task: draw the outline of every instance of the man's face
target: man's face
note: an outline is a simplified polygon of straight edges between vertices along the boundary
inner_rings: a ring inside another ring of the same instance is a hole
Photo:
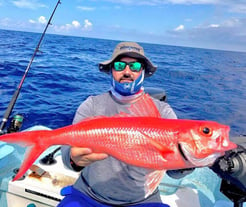
[[[140,75],[142,71],[142,67],[140,71],[132,71],[129,66],[130,65],[126,65],[125,69],[121,71],[116,71],[113,66],[112,70],[112,74],[115,80],[121,83],[130,82],[131,82],[137,79]],[[128,57],[122,57],[120,60],[120,61],[128,63],[133,62],[137,62],[138,60],[134,58]]]

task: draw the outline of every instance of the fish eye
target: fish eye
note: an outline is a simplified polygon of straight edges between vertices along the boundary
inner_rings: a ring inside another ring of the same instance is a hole
[[[212,130],[210,128],[206,127],[202,127],[201,130],[203,134],[207,135],[211,135],[212,134]]]
[[[210,133],[210,129],[206,127],[203,128],[203,133],[208,134]]]

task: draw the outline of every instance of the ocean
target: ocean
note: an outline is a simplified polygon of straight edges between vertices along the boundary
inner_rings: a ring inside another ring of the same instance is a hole
[[[157,72],[150,78],[146,78],[144,86],[159,88],[166,91],[167,101],[172,107],[180,119],[212,120],[231,126],[230,136],[246,135],[246,53],[194,48],[144,43],[140,43],[144,48],[146,54],[158,68]],[[110,89],[110,76],[99,72],[98,67],[99,62],[109,59],[115,46],[119,41],[46,34],[39,51],[32,65],[21,90],[20,95],[13,110],[11,117],[15,114],[22,114],[24,119],[22,130],[32,126],[41,125],[54,129],[71,124],[73,117],[78,106],[90,95],[99,94]],[[0,116],[3,116],[33,54],[41,35],[36,33],[0,30]],[[183,182],[192,182],[188,178]],[[207,204],[207,199],[202,201]],[[208,195],[208,191],[203,191]],[[210,186],[213,182],[211,179]],[[216,185],[213,189],[218,188]]]
[[[166,91],[168,102],[173,108],[179,118],[189,119],[212,120],[231,126],[231,136],[237,136],[246,133],[246,53],[213,50],[153,44],[140,43],[144,48],[146,54],[158,68],[157,72],[151,77],[145,79],[144,87],[155,87]],[[98,72],[98,63],[110,58],[113,50],[118,41],[46,34],[40,47],[40,51],[35,58],[24,83],[12,114],[20,114],[24,115],[23,129],[36,125],[42,125],[52,128],[58,128],[71,123],[75,112],[80,103],[91,94],[97,94],[107,91],[110,86],[110,77],[106,74]],[[3,116],[14,92],[18,86],[40,38],[41,34],[34,33],[0,30],[0,116]]]
[[[166,92],[168,102],[173,108],[179,118],[189,119],[212,120],[231,126],[231,136],[237,136],[246,132],[246,53],[212,50],[152,44],[140,43],[144,48],[146,54],[158,68],[157,72],[150,78],[146,78],[144,86],[160,88]],[[110,86],[110,77],[106,74],[98,72],[98,63],[110,58],[113,50],[118,41],[67,36],[46,34],[24,83],[12,114],[20,114],[24,115],[23,129],[36,125],[42,125],[52,128],[58,128],[71,123],[75,112],[80,103],[91,94],[97,94],[107,91]],[[0,116],[3,116],[12,96],[22,77],[42,34],[34,33],[0,30]]]

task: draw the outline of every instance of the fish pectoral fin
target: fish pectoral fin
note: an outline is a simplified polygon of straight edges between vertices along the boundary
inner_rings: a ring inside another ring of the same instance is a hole
[[[47,147],[41,147],[37,145],[34,145],[34,146],[30,148],[28,152],[26,153],[25,158],[20,168],[19,169],[18,173],[16,175],[13,179],[13,181],[17,180],[22,177],[35,161],[41,154],[46,148]]]
[[[141,134],[147,138],[151,146],[152,146],[159,151],[162,156],[164,157],[170,154],[174,153],[174,151],[167,146],[162,144],[156,140],[155,140],[151,137],[145,133],[140,131],[139,131]]]
[[[163,177],[165,172],[167,171],[164,170],[158,170],[154,171],[146,175],[146,181],[144,186],[145,188],[145,198],[152,194],[158,186],[160,183]]]
[[[173,153],[175,152],[168,147],[159,143],[158,141],[151,139],[153,140],[150,140],[151,145],[161,152],[163,154],[168,154]]]

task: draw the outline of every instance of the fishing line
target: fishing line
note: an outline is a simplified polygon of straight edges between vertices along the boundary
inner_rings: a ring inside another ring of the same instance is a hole
[[[58,0],[56,5],[49,19],[43,32],[39,41],[33,54],[29,63],[19,84],[14,94],[13,95],[11,100],[5,113],[0,126],[0,135],[4,134],[4,131],[3,131],[5,127],[11,113],[13,109],[20,92],[21,89],[25,79],[28,73],[34,59],[36,55],[39,50],[39,48],[44,37],[47,29],[48,29],[49,25],[51,25],[51,21],[56,10],[59,4],[61,4],[61,0]]]

